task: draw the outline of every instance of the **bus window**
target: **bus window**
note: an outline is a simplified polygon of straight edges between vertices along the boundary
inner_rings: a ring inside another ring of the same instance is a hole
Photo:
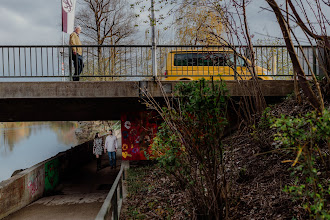
[[[233,54],[225,53],[215,53],[209,52],[211,53],[183,53],[175,54],[174,57],[174,66],[229,66],[234,62],[230,61],[233,60]]]

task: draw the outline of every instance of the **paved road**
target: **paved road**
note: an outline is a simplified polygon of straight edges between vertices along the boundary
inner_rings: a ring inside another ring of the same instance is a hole
[[[96,160],[94,160],[80,169],[67,176],[62,182],[59,187],[56,195],[44,197],[5,218],[5,220],[17,220],[26,219],[24,220],[41,219],[53,220],[62,219],[78,220],[89,219],[94,219],[102,205],[120,169],[121,160],[118,160],[116,169],[111,169],[108,165],[108,159],[107,155],[103,155],[102,160],[102,165],[107,167],[105,167],[96,173]],[[119,156],[122,152],[118,152]]]

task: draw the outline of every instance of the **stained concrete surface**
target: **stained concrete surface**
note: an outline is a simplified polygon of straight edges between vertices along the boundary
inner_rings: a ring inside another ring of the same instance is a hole
[[[99,120],[120,120],[121,112],[130,111],[144,111],[146,107],[141,100],[143,96],[143,90],[147,90],[155,99],[163,100],[163,91],[168,95],[172,94],[174,86],[181,81],[171,81],[162,82],[164,91],[160,87],[157,83],[152,81],[128,82],[110,81],[112,82],[0,82],[0,105],[2,108],[0,114],[0,121],[4,122],[21,121],[75,121],[88,120],[92,121]],[[263,95],[267,97],[282,97],[293,92],[294,88],[293,81],[287,80],[267,80],[258,82]],[[246,91],[254,89],[254,83],[251,81],[226,81],[226,87],[232,97],[239,97],[252,95]]]
[[[102,157],[102,163],[103,167],[100,171],[96,172],[96,160],[92,161],[78,170],[74,170],[62,180],[57,192],[53,196],[44,197],[40,199],[20,210],[4,218],[6,220],[16,220],[25,219],[29,220],[36,219],[45,219],[49,220],[66,219],[74,220],[75,219],[94,219],[99,211],[120,169],[121,158],[117,156],[117,169],[110,169],[108,157],[105,153]],[[117,155],[121,155],[121,152],[117,151]]]

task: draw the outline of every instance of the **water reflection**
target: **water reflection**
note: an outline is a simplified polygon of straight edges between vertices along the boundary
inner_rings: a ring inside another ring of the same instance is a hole
[[[75,134],[75,131],[79,124],[75,122],[14,122],[12,123],[0,123],[0,181],[9,178],[14,171],[18,169],[22,169],[30,167],[37,163],[38,163],[55,155],[59,152],[67,150],[72,146],[78,145],[78,141]]]

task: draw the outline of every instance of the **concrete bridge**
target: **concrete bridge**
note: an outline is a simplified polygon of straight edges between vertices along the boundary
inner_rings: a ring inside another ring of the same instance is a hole
[[[153,97],[160,99],[163,97],[159,84],[153,81],[132,81],[128,82],[120,81],[111,81],[109,82],[0,82],[0,121],[4,122],[17,121],[63,121],[86,120],[119,120],[121,112],[140,111],[145,110],[145,105],[140,102],[143,95],[142,90],[148,90]],[[283,97],[293,92],[293,81],[259,81],[262,93],[267,97]],[[248,91],[252,89],[252,82],[248,82],[226,81],[227,87],[231,96],[235,97],[249,95]],[[161,83],[167,95],[172,93],[175,85],[179,81],[167,81]]]

